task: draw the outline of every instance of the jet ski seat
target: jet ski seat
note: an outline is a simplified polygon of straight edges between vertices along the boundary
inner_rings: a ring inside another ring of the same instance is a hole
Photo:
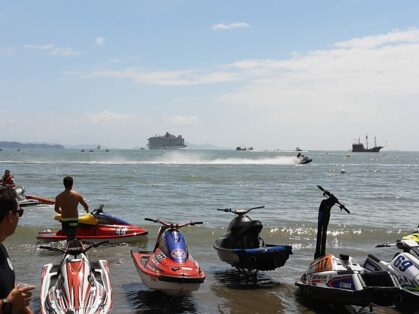
[[[259,235],[263,227],[262,223],[258,220],[251,220],[253,221],[240,222],[242,223],[232,226],[231,230],[231,234],[233,239],[232,248],[259,248]]]
[[[98,220],[90,213],[86,213],[86,214],[79,216],[79,221],[78,219],[79,224],[94,225],[98,224]],[[54,219],[61,222],[61,214],[56,213]]]

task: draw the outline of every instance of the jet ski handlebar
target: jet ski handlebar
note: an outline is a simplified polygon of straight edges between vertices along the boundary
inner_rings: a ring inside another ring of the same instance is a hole
[[[349,215],[350,213],[350,211],[344,206],[346,205],[341,204],[337,198],[330,192],[326,190],[322,187],[319,185],[316,186],[319,188],[322,192],[323,190],[323,195],[328,198],[333,200],[335,204],[337,204],[341,210],[345,210]]]
[[[77,252],[77,254],[76,255],[81,253],[85,253],[93,247],[97,247],[104,244],[109,243],[109,242],[107,239],[106,241],[102,241],[100,242],[94,243],[86,247],[81,250],[73,248],[69,248],[63,249],[49,246],[41,245],[39,247],[40,249],[44,249],[52,251],[55,251],[63,253],[74,253],[71,251]]]
[[[151,221],[153,222],[162,224],[164,226],[174,229],[179,229],[186,226],[190,225],[191,226],[200,224],[204,224],[203,223],[202,221],[198,221],[194,222],[192,221],[186,222],[182,224],[177,224],[170,222],[165,221],[158,219],[145,218],[146,221]]]
[[[241,209],[223,208],[217,208],[218,211],[231,212],[238,215],[242,215],[246,214],[251,211],[251,210],[264,208],[266,206],[256,206],[258,207],[254,207],[247,209]]]

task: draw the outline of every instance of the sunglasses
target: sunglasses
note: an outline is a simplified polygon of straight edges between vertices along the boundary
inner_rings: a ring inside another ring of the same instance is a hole
[[[10,210],[14,213],[16,213],[16,211],[19,215],[19,217],[23,217],[22,216],[24,212],[24,210],[20,208],[21,209],[15,210]]]

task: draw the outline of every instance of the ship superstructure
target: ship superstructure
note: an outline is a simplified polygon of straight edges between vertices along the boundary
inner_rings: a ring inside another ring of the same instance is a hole
[[[148,144],[147,145],[149,149],[180,149],[188,147],[185,144],[184,138],[180,135],[176,136],[171,134],[168,131],[164,136],[158,135],[149,138],[148,140]]]

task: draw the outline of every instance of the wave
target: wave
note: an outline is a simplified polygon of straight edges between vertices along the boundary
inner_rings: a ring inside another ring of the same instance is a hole
[[[263,157],[255,158],[236,158],[232,157],[220,158],[216,158],[212,159],[207,156],[199,155],[186,155],[179,153],[172,153],[149,160],[134,160],[122,159],[100,160],[48,160],[26,161],[14,161],[10,160],[6,161],[0,161],[0,163],[17,164],[85,164],[92,165],[96,164],[101,165],[298,165],[298,158],[291,156]]]

